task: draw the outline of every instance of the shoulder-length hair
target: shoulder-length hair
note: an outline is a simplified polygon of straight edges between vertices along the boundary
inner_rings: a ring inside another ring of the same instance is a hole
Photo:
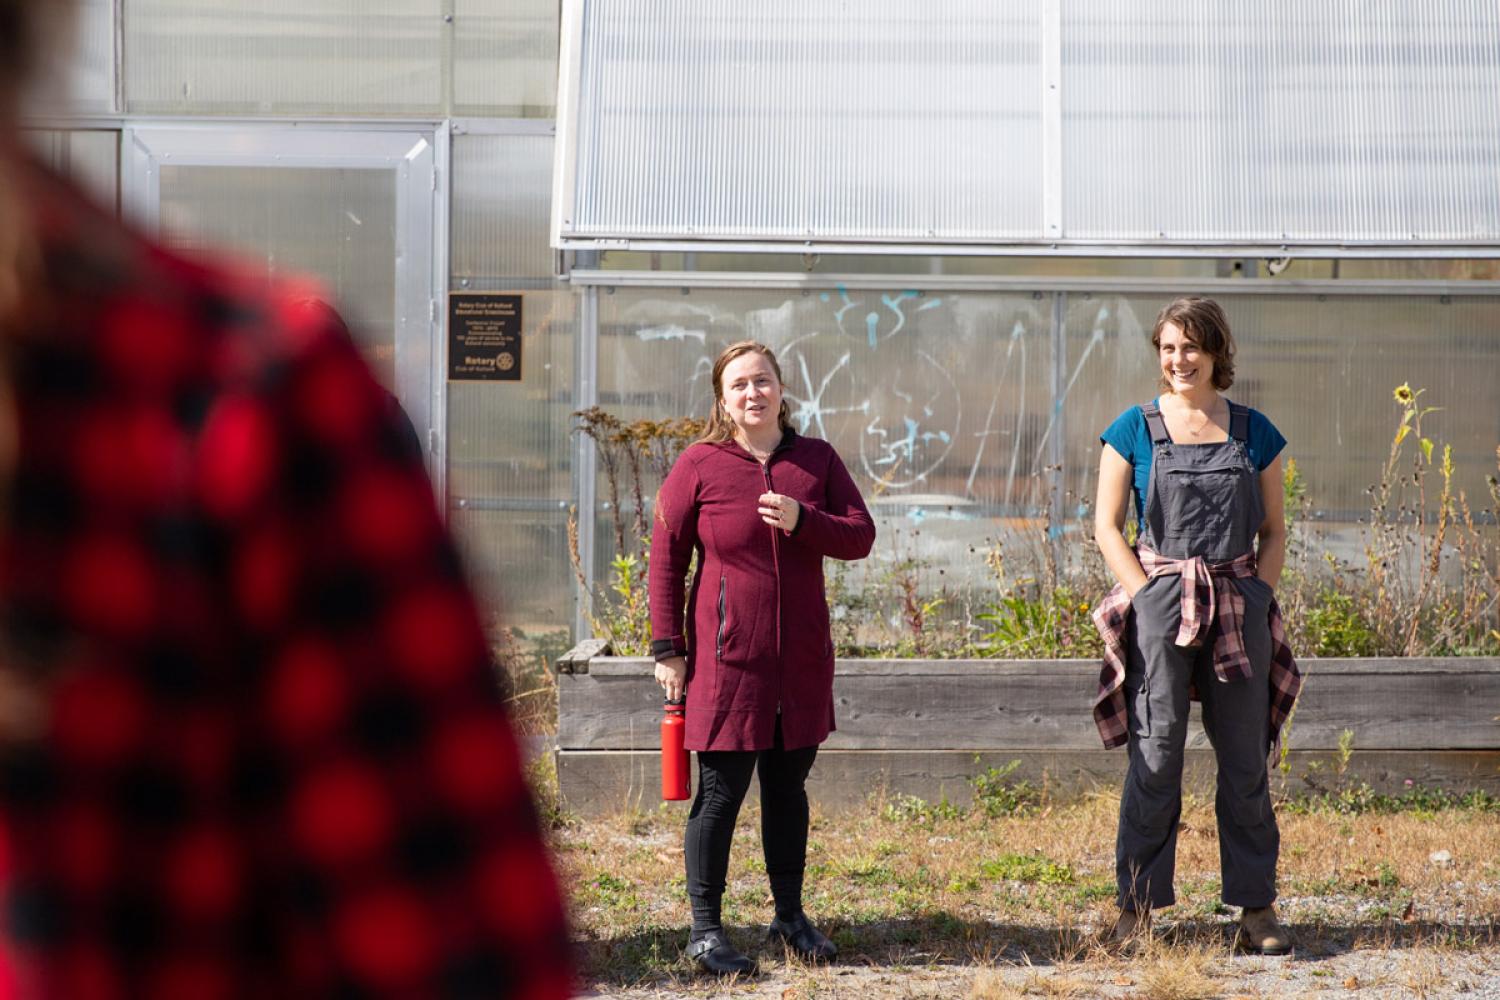
[[[775,353],[764,344],[751,340],[743,340],[732,344],[725,348],[715,361],[712,370],[712,384],[714,399],[706,430],[700,438],[699,442],[725,442],[733,439],[736,427],[723,406],[723,375],[729,363],[746,354],[757,353],[768,361],[779,383],[785,384]],[[784,433],[791,429],[789,408],[783,396],[778,413],[778,425]]]
[[[1213,299],[1201,297],[1180,297],[1163,308],[1155,321],[1151,337],[1152,346],[1159,354],[1162,329],[1169,323],[1177,325],[1198,348],[1213,359],[1213,386],[1220,391],[1227,390],[1234,382],[1235,342],[1226,316],[1221,306]],[[1169,387],[1163,376],[1162,387]]]

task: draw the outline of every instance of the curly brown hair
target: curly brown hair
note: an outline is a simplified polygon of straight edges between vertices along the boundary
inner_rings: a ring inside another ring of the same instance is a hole
[[[1154,324],[1151,337],[1152,347],[1159,352],[1161,347],[1161,332],[1167,324],[1175,324],[1202,351],[1210,356],[1213,362],[1213,384],[1220,392],[1229,389],[1234,380],[1234,359],[1236,348],[1227,318],[1221,306],[1214,299],[1190,296],[1177,298],[1162,309]]]

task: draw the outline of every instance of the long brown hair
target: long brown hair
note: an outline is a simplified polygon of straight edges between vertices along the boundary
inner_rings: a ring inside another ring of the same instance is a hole
[[[1189,296],[1176,299],[1163,308],[1156,319],[1152,332],[1151,341],[1159,355],[1161,332],[1169,322],[1180,327],[1189,340],[1213,360],[1213,386],[1220,391],[1227,390],[1234,382],[1235,342],[1226,316],[1221,306],[1214,299]],[[1161,382],[1163,388],[1171,387],[1163,376]]]
[[[784,387],[784,380],[775,354],[769,347],[757,341],[743,340],[732,344],[725,348],[715,361],[712,370],[712,384],[714,399],[707,427],[699,442],[725,442],[733,439],[736,427],[723,405],[723,376],[728,364],[747,353],[757,353],[768,361],[779,383]],[[783,433],[791,430],[790,413],[784,395],[778,413],[778,424]]]

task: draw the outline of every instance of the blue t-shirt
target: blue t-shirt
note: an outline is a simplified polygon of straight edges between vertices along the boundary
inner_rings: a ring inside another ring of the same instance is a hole
[[[1152,459],[1152,441],[1141,406],[1132,406],[1122,413],[1100,436],[1101,442],[1108,445],[1133,465],[1133,492],[1136,504],[1137,524],[1143,519],[1145,499]],[[1286,440],[1272,423],[1260,412],[1252,408],[1249,412],[1247,449],[1252,462],[1257,470],[1262,471],[1271,464],[1284,448]]]

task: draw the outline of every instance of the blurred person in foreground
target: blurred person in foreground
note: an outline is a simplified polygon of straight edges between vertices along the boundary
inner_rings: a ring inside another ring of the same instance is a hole
[[[472,601],[419,462],[337,319],[296,303],[307,294],[179,260],[133,235],[19,151],[16,103],[24,63],[62,2],[0,0],[0,498],[0,804],[10,851],[6,932],[21,994],[75,998],[296,996],[565,997],[570,985],[562,909]]]

